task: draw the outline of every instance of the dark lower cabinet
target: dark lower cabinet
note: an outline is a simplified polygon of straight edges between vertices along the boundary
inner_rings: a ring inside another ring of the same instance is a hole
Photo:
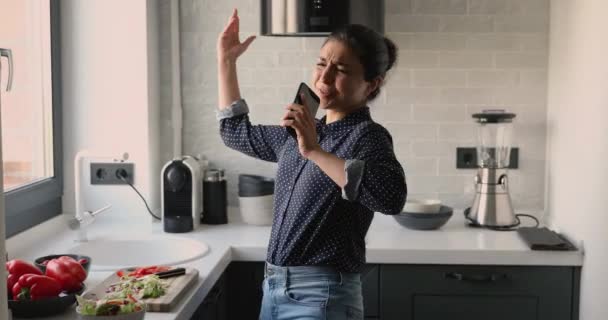
[[[380,311],[379,288],[379,275],[380,265],[368,264],[363,269],[361,272],[362,290],[364,306],[364,313],[365,319],[378,319]]]
[[[225,273],[227,282],[227,295],[229,303],[227,315],[227,320],[245,320],[249,319],[253,320],[258,319],[261,306],[262,297],[263,293],[262,288],[262,284],[264,277],[264,262],[232,262],[228,267]]]
[[[571,267],[535,267],[473,266],[417,265],[382,265],[380,275],[380,318],[384,320],[432,320],[449,319],[484,320],[574,320],[578,319],[578,290],[579,270]]]
[[[228,302],[227,292],[226,274],[223,274],[218,280],[207,296],[197,309],[191,318],[191,320],[226,320],[227,316],[228,306],[232,304]]]
[[[365,319],[400,320],[443,320],[447,319],[480,320],[578,320],[580,267],[514,266],[400,265],[377,265],[371,264],[365,266],[361,274],[365,313]],[[264,264],[260,262],[232,262],[192,317],[193,320],[253,320],[258,319],[262,298],[262,282],[264,278]]]

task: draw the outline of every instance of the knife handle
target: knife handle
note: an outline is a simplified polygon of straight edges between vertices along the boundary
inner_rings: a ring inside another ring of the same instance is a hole
[[[185,268],[175,268],[177,269],[173,269],[166,271],[155,273],[160,279],[163,279],[178,276],[185,274],[186,272]]]

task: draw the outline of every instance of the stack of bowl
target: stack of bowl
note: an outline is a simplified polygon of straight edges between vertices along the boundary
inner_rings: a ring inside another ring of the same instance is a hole
[[[240,212],[244,222],[248,224],[259,225],[271,225],[273,217],[274,185],[274,179],[262,176],[246,174],[241,174],[238,178],[238,196]]]
[[[444,225],[449,220],[453,213],[453,209],[447,206],[443,206],[439,200],[408,200],[405,205],[403,211],[399,214],[393,216],[396,221],[401,225],[407,228],[417,230],[431,230],[438,229]]]

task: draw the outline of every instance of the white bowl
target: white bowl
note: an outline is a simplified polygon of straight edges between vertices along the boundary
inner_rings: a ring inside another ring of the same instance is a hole
[[[240,211],[243,221],[248,224],[264,226],[272,225],[273,217],[273,204],[274,196],[272,193],[271,195],[254,197],[238,197]]]
[[[407,201],[403,209],[404,212],[419,213],[438,213],[441,208],[441,201],[434,199],[413,199]]]

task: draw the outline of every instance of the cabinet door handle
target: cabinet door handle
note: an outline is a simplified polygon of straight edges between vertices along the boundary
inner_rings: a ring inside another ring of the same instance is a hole
[[[476,282],[495,282],[502,279],[506,279],[509,277],[505,274],[466,274],[454,272],[447,272],[443,274],[445,279],[449,279],[461,281]]]

